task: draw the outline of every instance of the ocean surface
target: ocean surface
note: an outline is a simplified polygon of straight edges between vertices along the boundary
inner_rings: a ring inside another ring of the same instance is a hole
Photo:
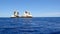
[[[60,17],[34,17],[32,18],[0,18],[0,34],[60,34]]]

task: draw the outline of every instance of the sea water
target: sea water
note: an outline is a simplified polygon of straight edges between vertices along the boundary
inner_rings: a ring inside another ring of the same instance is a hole
[[[60,17],[34,17],[32,18],[0,18],[0,34],[60,34]]]

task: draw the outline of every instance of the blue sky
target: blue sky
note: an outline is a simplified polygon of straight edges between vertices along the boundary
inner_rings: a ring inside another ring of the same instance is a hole
[[[60,17],[60,0],[0,0],[0,17],[10,17],[12,15],[15,10],[17,10],[20,14],[21,16],[23,14],[25,10],[27,10],[31,12],[34,18],[35,17]]]

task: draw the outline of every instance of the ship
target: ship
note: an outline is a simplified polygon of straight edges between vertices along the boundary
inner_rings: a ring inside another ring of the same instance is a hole
[[[30,12],[27,11],[26,10],[22,16],[19,16],[19,12],[15,11],[14,12],[14,13],[12,17],[13,18],[32,18],[32,16]]]
[[[18,18],[19,16],[19,12],[15,11],[14,10],[14,14],[10,17],[13,18]]]
[[[20,17],[24,18],[31,18],[32,16],[30,12],[26,11],[25,11],[23,15],[23,16]]]

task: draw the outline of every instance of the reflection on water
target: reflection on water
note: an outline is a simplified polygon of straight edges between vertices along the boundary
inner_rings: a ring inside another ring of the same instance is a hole
[[[49,18],[45,18],[47,17],[43,18],[42,17],[40,18],[36,17],[38,18],[0,18],[0,34],[60,34],[60,25],[59,21],[60,23],[60,18],[56,17],[57,18],[51,18],[53,17]]]

